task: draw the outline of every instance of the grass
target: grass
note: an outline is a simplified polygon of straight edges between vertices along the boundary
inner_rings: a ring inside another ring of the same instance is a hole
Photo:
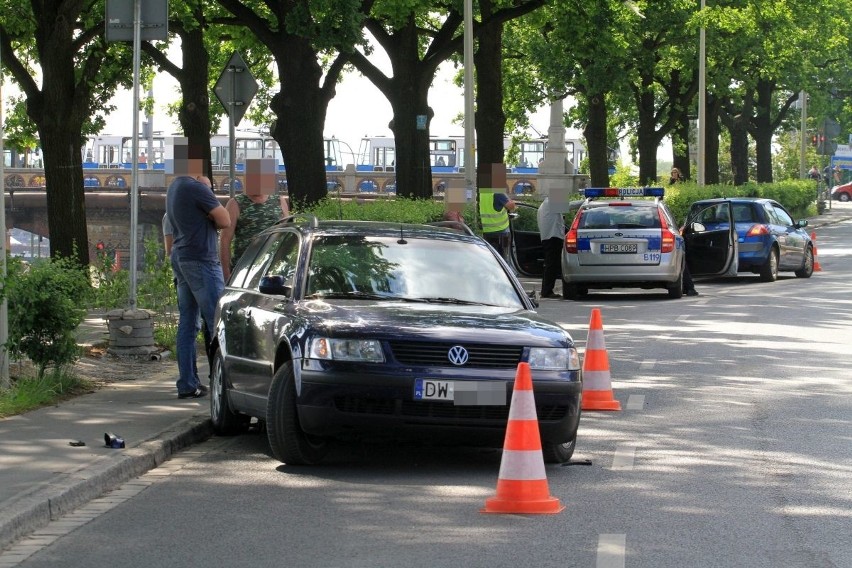
[[[35,374],[24,370],[19,371],[17,376],[11,376],[11,387],[0,391],[0,418],[20,414],[59,402],[93,390],[94,386],[92,382],[78,377],[74,374],[72,368],[70,366],[54,368],[46,372],[43,378],[39,379]]]

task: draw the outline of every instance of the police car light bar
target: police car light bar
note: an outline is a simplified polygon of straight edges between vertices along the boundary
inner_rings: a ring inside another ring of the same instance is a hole
[[[588,198],[599,197],[658,197],[662,198],[664,195],[664,187],[632,187],[624,188],[608,187],[606,188],[588,188],[584,189],[584,196]]]

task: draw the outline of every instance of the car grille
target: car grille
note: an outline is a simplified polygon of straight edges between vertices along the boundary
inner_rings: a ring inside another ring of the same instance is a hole
[[[335,408],[339,411],[348,413],[372,415],[396,415],[404,417],[454,419],[464,420],[469,419],[508,421],[509,406],[456,406],[447,402],[402,401],[398,404],[393,399],[385,399],[344,396],[334,397]],[[565,406],[549,405],[542,405],[536,404],[536,410],[539,421],[560,421],[568,414],[569,408]]]
[[[438,343],[391,341],[389,344],[395,358],[401,364],[425,366],[447,366],[452,365],[448,358],[449,349],[456,345],[462,345],[468,352],[469,357],[468,362],[462,367],[487,368],[516,368],[520,362],[523,348],[515,346],[487,345],[468,345],[456,343]]]

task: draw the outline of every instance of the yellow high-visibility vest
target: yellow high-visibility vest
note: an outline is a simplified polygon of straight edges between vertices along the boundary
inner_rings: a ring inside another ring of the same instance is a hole
[[[494,207],[494,194],[503,192],[496,188],[480,188],[479,192],[480,194],[479,210],[482,227],[482,231],[485,233],[503,232],[509,228],[509,217],[507,209],[505,207],[498,211]]]

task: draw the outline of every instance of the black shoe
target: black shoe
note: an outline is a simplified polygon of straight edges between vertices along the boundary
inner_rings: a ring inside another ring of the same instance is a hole
[[[551,299],[560,297],[558,295],[552,292],[548,292],[550,293],[542,293],[540,297],[542,298],[546,298]]]
[[[695,289],[685,290],[685,295],[690,296],[698,296],[699,294]]]
[[[208,388],[203,385],[199,385],[196,389],[197,390],[186,393],[178,393],[178,399],[196,398],[200,398],[206,396],[208,392]]]

